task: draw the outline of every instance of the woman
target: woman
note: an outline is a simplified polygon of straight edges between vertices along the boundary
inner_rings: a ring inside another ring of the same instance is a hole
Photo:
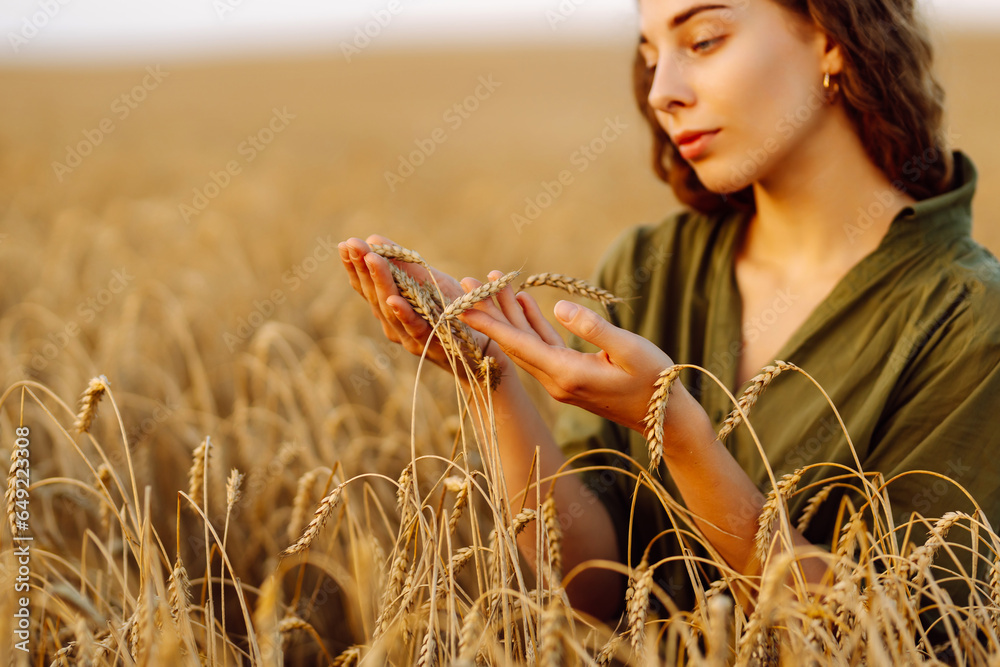
[[[985,421],[1000,408],[1000,271],[995,258],[968,237],[976,171],[964,153],[950,150],[941,126],[943,94],[930,75],[931,47],[913,16],[913,0],[719,0],[640,0],[641,34],[634,76],[638,101],[654,132],[654,168],[688,207],[657,226],[631,230],[605,255],[598,282],[629,302],[606,321],[589,309],[561,300],[553,314],[578,340],[568,349],[530,296],[507,289],[462,317],[490,340],[487,352],[499,360],[505,377],[493,400],[498,412],[516,416],[498,423],[505,479],[512,493],[523,487],[537,445],[542,476],[554,473],[570,455],[597,448],[618,449],[647,464],[643,419],[658,372],[678,362],[706,366],[734,393],[776,357],[797,364],[823,384],[844,418],[864,470],[891,476],[910,470],[934,470],[957,480],[977,498],[995,525],[1000,516],[999,435]],[[751,575],[759,571],[753,545],[769,476],[745,426],[720,443],[715,434],[732,406],[721,390],[699,373],[686,369],[673,387],[664,422],[663,483],[689,510],[712,545],[732,568]],[[556,502],[564,516],[564,571],[590,558],[637,562],[650,541],[670,526],[652,498],[640,493],[629,537],[633,484],[627,475],[564,476],[556,486]],[[803,376],[790,373],[774,381],[753,411],[753,423],[776,475],[815,462],[838,462],[855,469],[854,458],[825,399]],[[354,288],[369,301],[387,336],[417,355],[430,330],[395,291],[386,261],[357,238],[341,243],[341,255]],[[890,486],[894,519],[972,509],[961,492],[935,478],[910,474]],[[606,618],[618,609],[624,594],[621,578],[594,567],[568,589],[574,606]],[[510,364],[522,366],[567,408],[554,437],[540,418]],[[793,531],[795,548],[821,550],[830,540],[840,497],[834,492],[804,534]],[[684,568],[661,568],[658,581],[684,607],[693,601]],[[827,567],[820,555],[802,560],[807,579],[819,582]],[[660,536],[653,545],[655,559],[677,552],[677,541]],[[802,486],[834,473],[813,468],[803,475]],[[580,463],[618,465],[612,457],[591,456]],[[800,495],[789,504],[793,518],[801,511]],[[532,550],[535,537],[525,534],[521,549]],[[444,353],[435,345],[430,356],[443,365]],[[457,296],[458,283],[439,275]],[[465,291],[480,284],[465,278]]]

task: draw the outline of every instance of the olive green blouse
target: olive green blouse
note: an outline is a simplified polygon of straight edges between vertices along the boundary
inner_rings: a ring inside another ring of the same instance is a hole
[[[864,471],[882,473],[887,480],[908,470],[939,471],[970,491],[995,527],[1000,529],[1000,265],[995,257],[971,238],[971,203],[977,183],[976,167],[964,153],[955,150],[955,181],[950,191],[901,210],[877,248],[853,267],[775,356],[803,368],[823,386],[842,415]],[[741,297],[734,274],[734,251],[749,215],[743,212],[709,217],[686,209],[653,226],[641,226],[622,234],[605,256],[595,280],[627,301],[610,312],[611,322],[655,342],[677,363],[697,364],[710,370],[738,397],[742,389],[734,384],[743,337],[762,335],[796,297],[794,291],[775,293],[772,303],[743,329]],[[817,461],[858,468],[827,399],[800,373],[786,372],[773,380],[749,415],[777,478]],[[577,408],[564,407],[555,432],[567,456],[601,447],[625,452],[645,467],[649,461],[643,436]],[[907,521],[913,511],[934,518],[952,510],[972,512],[972,504],[952,485],[929,475],[907,475],[888,487],[896,524]],[[587,473],[587,482],[612,513],[624,559],[628,546],[628,526],[635,482],[628,475]],[[653,538],[671,526],[658,501],[640,492],[635,511],[631,557],[634,564]],[[734,406],[721,389],[699,371],[687,369],[679,376],[718,428]],[[763,462],[745,424],[739,426],[724,443],[765,495],[771,488]],[[813,543],[829,545],[842,493],[834,491],[804,533]],[[683,608],[693,604],[687,571],[679,564],[658,570],[657,579]],[[844,472],[820,466],[805,473],[798,488],[820,481],[816,488],[793,498],[788,505],[794,522],[826,477]],[[676,543],[670,536],[657,538],[650,562],[678,552]],[[576,465],[621,465],[621,457],[588,455]],[[844,229],[847,236],[868,233],[861,215]],[[680,501],[665,467],[660,467],[664,486]],[[577,339],[571,343],[579,349],[594,350]]]

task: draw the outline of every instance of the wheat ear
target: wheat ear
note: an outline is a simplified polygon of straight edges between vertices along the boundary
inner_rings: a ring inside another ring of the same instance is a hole
[[[559,520],[558,511],[553,493],[550,491],[543,503],[541,508],[546,538],[550,569],[550,584],[554,585],[562,580],[562,556],[561,552],[562,534],[562,528]]]
[[[186,570],[179,556],[168,580],[168,602],[172,617],[176,620],[181,616],[189,613],[190,609],[190,584]]]
[[[640,660],[644,654],[645,644],[645,625],[648,611],[650,590],[652,585],[653,571],[648,564],[647,556],[645,554],[638,567],[632,572],[626,595],[628,623],[628,631],[631,637],[631,644],[634,656]]]
[[[369,247],[374,253],[388,259],[393,259],[422,266],[430,271],[430,267],[424,259],[417,252],[401,246],[389,244],[371,244]]]
[[[189,475],[188,494],[192,502],[196,505],[201,505],[203,498],[205,469],[211,445],[210,438],[207,437],[194,451],[192,457],[192,466],[189,471]]]
[[[612,304],[623,302],[622,298],[616,296],[611,292],[593,285],[585,280],[570,277],[562,274],[545,272],[529,276],[521,285],[520,289],[539,286],[549,286],[557,288],[571,294],[580,295],[599,302],[606,307]]]
[[[821,489],[809,499],[797,523],[796,528],[800,533],[806,530],[821,506],[828,498],[835,487],[835,484],[828,484]]]
[[[319,504],[312,519],[303,532],[301,537],[292,545],[282,552],[282,556],[293,555],[309,548],[328,519],[333,510],[339,503],[344,485],[343,483],[333,489]]]
[[[87,387],[81,397],[80,411],[77,416],[74,424],[74,428],[78,434],[88,432],[97,414],[97,409],[101,398],[107,390],[109,386],[109,382],[105,376],[101,375],[90,380]]]
[[[787,370],[794,370],[796,366],[780,360],[776,360],[775,364],[764,367],[760,373],[749,381],[750,385],[737,401],[739,407],[747,415],[763,391],[778,375]],[[720,442],[742,422],[742,417],[739,409],[734,408],[721,426],[718,436]]]
[[[293,500],[292,511],[288,527],[288,540],[294,540],[304,525],[306,516],[312,496],[312,491],[315,484],[320,475],[330,475],[330,470],[324,466],[307,472],[298,479],[296,493]]]
[[[541,640],[539,664],[548,667],[558,667],[564,664],[563,626],[565,619],[565,613],[562,607],[561,590],[551,590],[549,603],[542,613],[540,632]]]
[[[456,299],[445,308],[441,316],[442,320],[447,321],[455,318],[474,307],[479,302],[490,298],[504,289],[519,275],[520,271],[515,270],[502,276],[496,280],[485,283]]]
[[[335,658],[332,663],[332,667],[352,667],[360,662],[361,654],[361,645],[355,645],[346,649]]]
[[[678,378],[681,368],[678,364],[661,371],[654,384],[654,391],[649,401],[646,415],[643,420],[650,460],[649,469],[651,473],[659,468],[663,455],[664,432],[663,427],[667,404],[672,384]]]
[[[12,449],[10,458],[11,462],[8,475],[8,480],[5,498],[7,509],[7,516],[12,536],[18,536],[19,532],[16,515],[18,509],[16,504],[17,498],[17,471],[21,469],[19,462],[22,457],[17,455],[18,449],[16,446]]]
[[[775,488],[768,494],[758,519],[758,529],[755,536],[755,556],[759,564],[764,563],[771,546],[775,518],[778,514],[779,504],[784,501],[794,490],[801,479],[801,468],[793,473],[784,475],[777,483]]]
[[[226,491],[227,499],[227,511],[231,512],[236,503],[239,502],[242,495],[242,485],[244,478],[244,474],[238,472],[237,468],[233,468],[227,481]]]

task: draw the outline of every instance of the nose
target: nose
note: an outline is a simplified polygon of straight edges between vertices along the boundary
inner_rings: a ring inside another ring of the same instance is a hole
[[[685,64],[674,53],[662,53],[657,63],[648,98],[649,105],[655,110],[672,114],[678,106],[691,106],[694,102],[694,93],[686,77]]]

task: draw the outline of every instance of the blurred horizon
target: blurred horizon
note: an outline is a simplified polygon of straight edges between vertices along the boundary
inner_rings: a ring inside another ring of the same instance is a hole
[[[259,56],[334,55],[348,59],[361,52],[389,52],[446,48],[569,46],[584,44],[613,45],[631,41],[637,26],[636,0],[477,0],[476,4],[454,0],[357,0],[332,4],[316,0],[293,0],[280,4],[249,0],[178,0],[172,3],[141,4],[124,0],[11,0],[0,9],[0,30],[7,43],[0,48],[0,66],[85,66],[147,62],[215,61]],[[995,0],[917,0],[933,31],[968,30],[1000,33],[1000,3]]]

